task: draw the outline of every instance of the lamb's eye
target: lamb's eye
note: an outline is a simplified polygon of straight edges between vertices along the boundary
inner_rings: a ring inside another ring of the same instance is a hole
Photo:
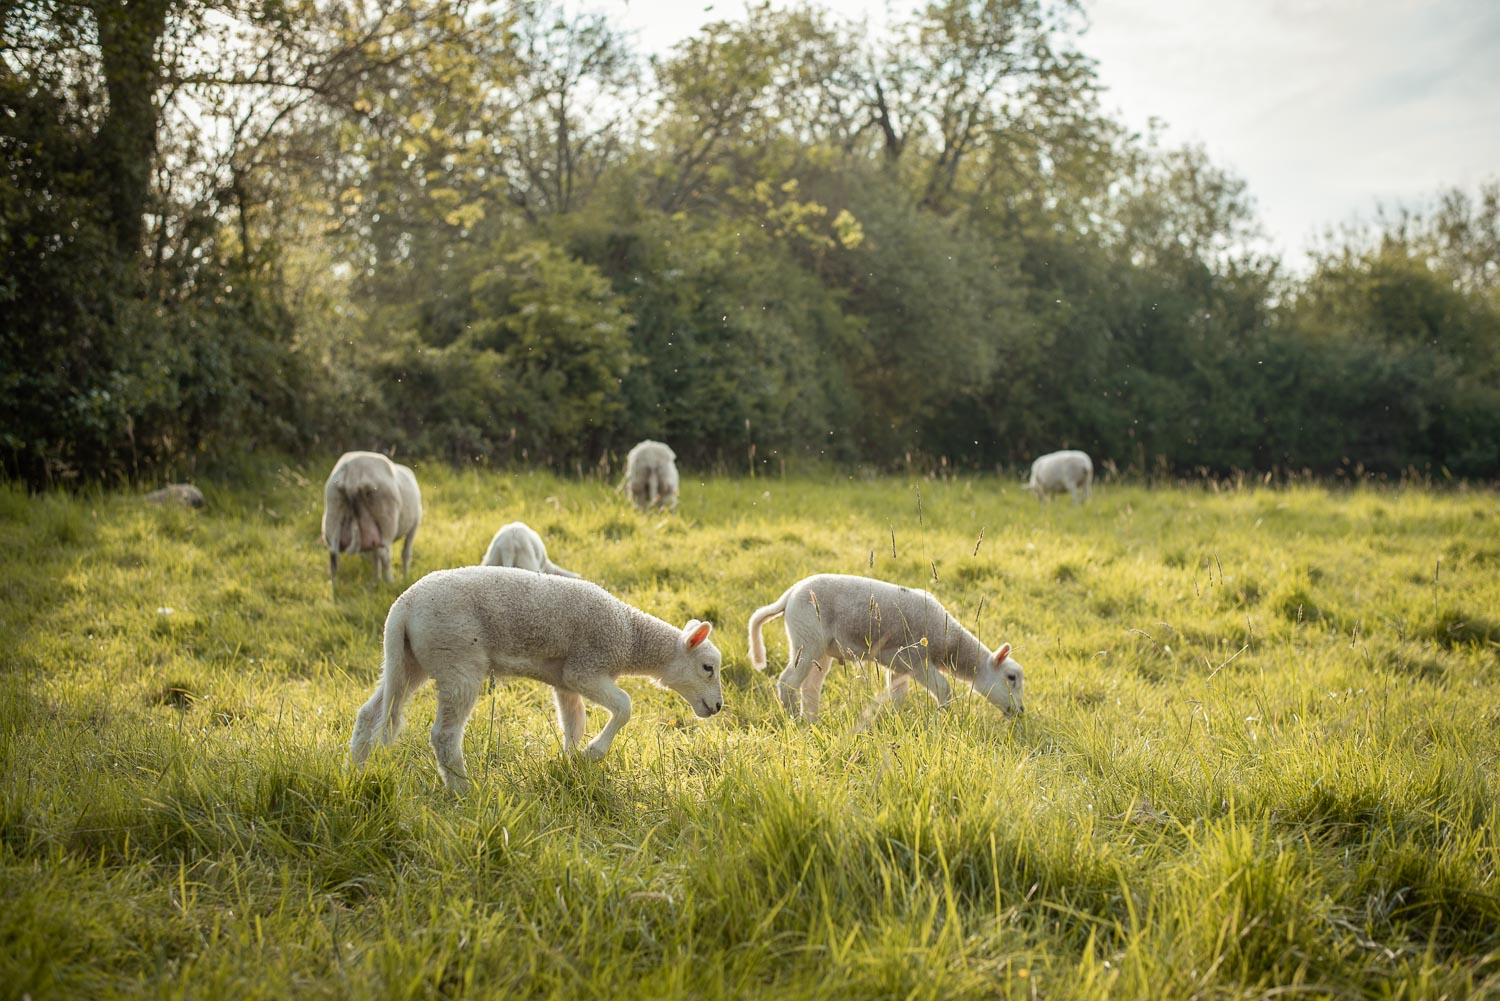
[[[704,671],[711,675],[714,669],[710,663],[702,665]]]

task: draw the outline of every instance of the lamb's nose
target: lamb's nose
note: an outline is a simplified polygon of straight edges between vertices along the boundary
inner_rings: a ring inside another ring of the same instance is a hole
[[[717,713],[721,711],[723,706],[722,700],[714,704],[714,712]]]

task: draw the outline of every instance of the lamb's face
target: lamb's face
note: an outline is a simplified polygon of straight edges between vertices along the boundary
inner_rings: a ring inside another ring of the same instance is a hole
[[[1021,665],[1009,657],[1010,644],[1003,645],[980,665],[974,680],[974,689],[994,705],[1008,713],[1024,713],[1024,677]]]
[[[660,682],[683,697],[692,707],[697,716],[705,718],[716,714],[724,707],[721,683],[722,654],[708,639],[713,627],[708,623],[690,620],[684,628],[676,655],[661,676]]]

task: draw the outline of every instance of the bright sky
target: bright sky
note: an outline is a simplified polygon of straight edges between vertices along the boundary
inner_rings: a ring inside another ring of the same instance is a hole
[[[1485,179],[1500,179],[1500,0],[1084,0],[1091,24],[1080,46],[1097,60],[1107,106],[1136,129],[1155,117],[1167,123],[1167,141],[1202,143],[1216,163],[1245,178],[1272,247],[1293,268],[1302,265],[1304,252],[1330,227],[1372,217],[1378,204],[1425,204],[1437,191],[1457,185],[1472,190]],[[743,0],[595,0],[586,7],[605,11],[647,51],[662,52],[707,21],[743,15]],[[820,0],[826,8],[879,25],[917,3],[888,4],[882,0]]]

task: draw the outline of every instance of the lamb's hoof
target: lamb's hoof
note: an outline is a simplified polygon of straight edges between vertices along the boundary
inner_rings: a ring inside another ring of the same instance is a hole
[[[601,760],[608,754],[608,747],[598,747],[590,743],[581,750],[580,755],[584,759],[592,761],[597,761]]]

